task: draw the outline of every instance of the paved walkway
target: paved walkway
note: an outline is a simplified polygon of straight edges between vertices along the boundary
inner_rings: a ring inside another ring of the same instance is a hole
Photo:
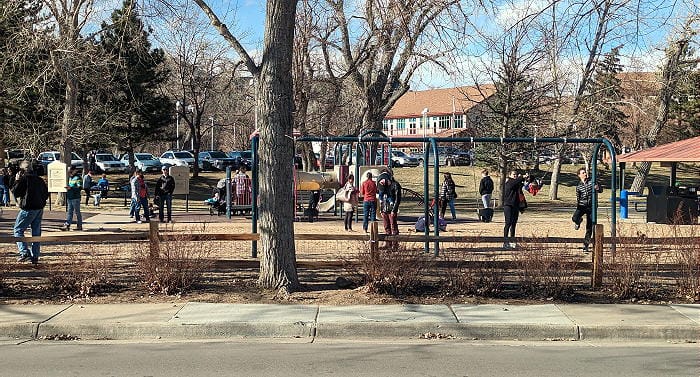
[[[76,339],[170,339],[259,338],[316,338],[393,339],[444,338],[498,340],[575,340],[700,342],[700,305],[625,305],[553,304],[520,306],[512,305],[400,305],[344,306],[245,304],[227,304],[191,302],[184,304],[79,304],[55,305],[0,305],[0,339],[52,339],[59,338]]]

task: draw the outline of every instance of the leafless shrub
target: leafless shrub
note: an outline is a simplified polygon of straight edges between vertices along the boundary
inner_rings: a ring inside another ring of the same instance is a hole
[[[660,253],[650,252],[653,248],[645,234],[637,230],[635,236],[627,237],[621,237],[617,246],[615,261],[607,266],[607,268],[611,289],[614,296],[621,299],[633,299],[652,298],[655,294],[654,284],[655,276],[655,271],[658,270]]]
[[[211,265],[209,257],[212,253],[212,242],[206,241],[206,237],[197,241],[190,241],[188,237],[193,231],[186,230],[178,234],[172,233],[167,241],[159,242],[159,252],[153,254],[147,245],[141,245],[135,249],[135,258],[137,269],[146,287],[150,293],[157,293],[166,295],[183,293],[200,280]],[[201,233],[197,235],[202,237]]]
[[[395,295],[409,294],[417,292],[422,286],[422,277],[431,264],[430,258],[423,253],[408,249],[405,245],[397,243],[387,243],[387,247],[373,252],[367,243],[358,255],[358,268],[364,284],[368,287],[369,291],[375,293],[385,293]]]
[[[112,269],[114,266],[114,257],[113,252],[76,252],[73,247],[64,246],[62,253],[64,257],[60,262],[46,265],[47,278],[50,290],[66,295],[68,299],[83,298],[87,298],[103,292],[109,289],[112,285]]]
[[[570,258],[563,250],[552,248],[545,244],[538,242],[534,241],[525,241],[520,246],[520,250],[513,252],[513,260],[516,268],[521,290],[527,294],[538,295],[555,298],[559,298],[572,293],[577,269],[578,263]]]
[[[684,237],[682,242],[674,247],[673,258],[675,263],[678,267],[676,278],[677,292],[679,296],[696,302],[700,300],[700,235],[697,234],[697,228],[693,226],[686,232],[682,232],[678,226],[673,226],[673,233],[679,236]]]
[[[446,295],[475,295],[489,297],[494,297],[499,295],[503,290],[503,286],[504,278],[507,272],[507,268],[497,263],[497,256],[489,255],[469,254],[469,260],[465,260],[465,254],[469,252],[469,246],[464,244],[464,247],[453,249],[443,249],[440,255],[442,267],[441,271],[441,287]]]

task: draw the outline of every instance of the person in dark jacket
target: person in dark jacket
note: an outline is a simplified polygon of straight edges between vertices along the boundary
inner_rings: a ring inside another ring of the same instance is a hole
[[[514,242],[516,227],[520,210],[520,195],[522,194],[523,178],[517,171],[513,170],[506,179],[504,186],[503,197],[503,208],[505,220],[505,224],[503,233],[504,237],[503,249],[515,249],[518,245]]]
[[[576,188],[577,207],[572,217],[572,221],[574,222],[574,229],[578,230],[585,214],[586,218],[586,224],[583,251],[588,253],[589,249],[589,245],[592,241],[593,230],[592,215],[592,198],[594,189],[598,192],[603,192],[599,185],[590,181],[588,174],[585,168],[580,168],[578,174],[580,181]]]
[[[456,220],[456,212],[454,202],[457,196],[456,191],[456,186],[454,181],[452,178],[450,173],[444,173],[444,180],[440,190],[439,196],[440,200],[440,217],[444,218],[446,209],[448,204],[449,204],[450,209],[452,217],[452,220]]]
[[[33,173],[31,169],[31,163],[28,161],[23,161],[20,165],[20,170],[17,174],[12,191],[18,203],[20,209],[17,215],[13,233],[15,237],[23,237],[27,228],[31,227],[31,236],[41,236],[41,224],[43,216],[43,210],[49,197],[48,188],[44,180]],[[40,242],[32,242],[30,251],[28,244],[22,241],[18,241],[17,245],[19,252],[18,262],[22,262],[30,260],[32,264],[37,264],[40,253]]]
[[[164,217],[164,208],[167,208],[167,222],[172,222],[172,198],[175,187],[175,180],[169,173],[169,167],[165,164],[162,168],[163,175],[157,181],[155,189],[155,197],[159,207],[159,219],[161,223],[165,222]]]
[[[86,201],[85,205],[87,206],[89,205],[89,201],[91,197],[91,191],[94,183],[93,176],[94,172],[91,170],[86,173],[88,174],[83,176],[83,181],[82,186],[83,190],[85,193]]]
[[[386,190],[384,199],[381,203],[381,212],[385,234],[390,235],[398,235],[399,233],[397,222],[398,211],[401,201],[401,186],[397,180],[392,176],[389,178],[388,187]]]
[[[10,206],[10,198],[9,193],[11,188],[10,181],[11,181],[10,177],[10,173],[8,168],[2,168],[0,176],[0,206]]]
[[[492,179],[489,175],[488,169],[484,169],[482,172],[482,178],[479,185],[479,193],[481,196],[484,208],[489,208],[492,194],[494,189],[494,184]]]

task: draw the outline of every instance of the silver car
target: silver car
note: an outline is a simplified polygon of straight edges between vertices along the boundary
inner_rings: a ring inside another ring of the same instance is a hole
[[[159,172],[163,164],[161,163],[160,159],[149,153],[134,153],[134,166],[139,170],[146,172]],[[128,167],[129,161],[129,157],[128,153],[122,157],[121,161]]]

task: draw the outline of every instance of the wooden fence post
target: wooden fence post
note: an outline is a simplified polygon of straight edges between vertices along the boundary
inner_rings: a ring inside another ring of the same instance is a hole
[[[374,221],[373,220],[370,224],[370,254],[374,256],[378,252],[379,246],[379,242],[378,238],[379,238],[378,222]]]
[[[151,258],[158,258],[160,253],[159,226],[159,221],[155,220],[151,220],[149,223],[149,244],[150,254]]]
[[[604,228],[602,224],[595,224],[594,231],[594,245],[592,259],[593,257],[592,263],[593,267],[592,276],[592,288],[598,288],[602,286],[603,268],[603,242]]]

